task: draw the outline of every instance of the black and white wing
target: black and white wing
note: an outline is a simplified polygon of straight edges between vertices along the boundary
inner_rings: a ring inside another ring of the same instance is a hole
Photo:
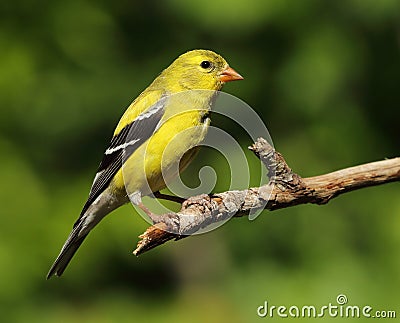
[[[105,152],[96,174],[88,199],[83,208],[80,217],[82,217],[90,206],[108,186],[115,175],[123,165],[123,155],[125,150],[124,161],[130,155],[147,140],[148,140],[155,131],[165,111],[165,97],[163,97],[147,110],[138,116],[134,121],[127,125],[116,135],[112,139],[108,148]]]

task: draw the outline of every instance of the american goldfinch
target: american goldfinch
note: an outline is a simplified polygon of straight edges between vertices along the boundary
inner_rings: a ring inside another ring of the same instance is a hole
[[[204,138],[210,123],[209,110],[214,91],[220,90],[225,82],[244,79],[219,55],[209,50],[194,50],[181,55],[152,82],[130,105],[121,118],[115,130],[109,146],[105,152],[92,185],[89,196],[73,229],[48,273],[47,280],[54,275],[61,276],[73,256],[91,230],[110,212],[131,200],[142,208],[148,215],[152,213],[141,203],[141,198],[155,193],[164,188],[169,179],[165,179],[165,170],[169,169],[183,157],[186,166],[195,154],[191,152]],[[189,90],[212,90],[210,91],[195,91],[185,97],[186,102],[173,98],[175,94]],[[179,170],[166,176],[171,178],[179,174]],[[173,140],[177,135],[179,140]]]

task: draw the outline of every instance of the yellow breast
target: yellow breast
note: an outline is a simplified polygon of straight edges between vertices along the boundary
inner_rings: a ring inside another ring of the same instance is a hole
[[[112,185],[116,188],[125,188],[128,194],[139,191],[144,196],[164,188],[166,184],[176,177],[179,173],[194,157],[193,148],[199,145],[205,139],[210,120],[204,116],[208,113],[210,96],[201,96],[197,95],[191,98],[174,95],[168,101],[166,110],[158,130],[126,160],[121,171],[118,172],[114,178]],[[186,153],[191,150],[192,152]]]

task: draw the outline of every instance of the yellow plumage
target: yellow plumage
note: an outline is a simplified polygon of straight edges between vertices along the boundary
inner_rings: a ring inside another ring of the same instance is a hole
[[[185,153],[203,141],[206,134],[209,123],[209,119],[202,120],[204,115],[207,114],[211,97],[215,92],[202,90],[200,91],[194,91],[190,94],[185,91],[175,94],[171,94],[166,104],[166,110],[161,122],[160,128],[130,156],[124,164],[124,170],[121,169],[116,175],[111,185],[117,189],[124,188],[129,192],[140,191],[143,196],[162,189],[165,187],[165,182],[174,178],[178,174],[172,170],[178,169],[177,165]],[[187,165],[194,156],[194,154],[189,159],[180,162]]]
[[[108,213],[130,200],[146,209],[141,204],[141,197],[159,191],[183,169],[195,155],[194,147],[203,141],[210,123],[209,114],[210,103],[216,91],[220,89],[225,82],[242,79],[240,75],[233,70],[221,56],[210,51],[202,50],[194,50],[181,55],[150,84],[148,88],[139,95],[128,108],[118,123],[109,147],[105,153],[93,183],[88,200],[84,206],[80,216],[56,260],[50,270],[47,277],[62,274],[72,257],[90,231]]]

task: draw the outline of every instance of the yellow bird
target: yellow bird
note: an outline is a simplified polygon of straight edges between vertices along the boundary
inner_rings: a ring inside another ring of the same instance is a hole
[[[153,214],[142,204],[141,197],[153,194],[161,198],[166,197],[158,192],[185,167],[194,156],[195,147],[199,145],[205,137],[210,121],[209,117],[210,107],[215,91],[220,90],[225,82],[244,79],[219,55],[209,50],[194,50],[181,55],[152,82],[133,102],[124,113],[115,130],[109,146],[105,152],[92,185],[89,196],[73,229],[48,273],[47,280],[54,275],[61,276],[75,253],[91,230],[100,222],[103,217],[130,200],[139,206],[152,218]]]

